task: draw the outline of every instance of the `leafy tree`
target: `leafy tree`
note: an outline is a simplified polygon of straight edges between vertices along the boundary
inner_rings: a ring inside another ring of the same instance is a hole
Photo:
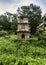
[[[12,14],[8,12],[7,11],[4,15],[0,15],[0,30],[2,30],[2,29],[7,31],[10,30],[8,31],[13,30],[11,31],[15,32],[16,35],[17,25],[17,15],[16,14]]]
[[[29,17],[30,27],[30,32],[35,33],[36,31],[37,26],[38,26],[41,19],[41,12],[42,14],[40,7],[32,4],[29,5],[31,6],[22,6],[21,8],[22,10],[22,14],[25,15],[25,14]]]
[[[46,21],[46,12],[42,18],[42,20]]]
[[[2,28],[5,30],[9,30],[10,28],[11,23],[9,22],[6,16],[2,15],[0,17],[0,25],[2,25]]]
[[[17,15],[15,14],[13,14],[13,18],[14,18],[11,23],[11,28],[13,31],[13,33],[14,31],[16,35],[17,25]]]

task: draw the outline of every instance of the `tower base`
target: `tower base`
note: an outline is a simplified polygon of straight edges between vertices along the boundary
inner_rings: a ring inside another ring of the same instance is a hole
[[[29,40],[30,34],[28,33],[17,33],[18,39],[19,40]]]

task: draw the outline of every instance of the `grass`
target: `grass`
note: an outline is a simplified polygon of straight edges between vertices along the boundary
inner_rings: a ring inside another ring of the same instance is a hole
[[[0,37],[0,65],[46,65],[46,41],[44,40],[40,40],[39,42],[38,37],[34,36],[31,37],[31,41],[29,44],[26,40],[26,42],[22,41],[15,41],[17,38],[17,36],[13,34],[11,35],[10,35],[7,37],[8,36]]]

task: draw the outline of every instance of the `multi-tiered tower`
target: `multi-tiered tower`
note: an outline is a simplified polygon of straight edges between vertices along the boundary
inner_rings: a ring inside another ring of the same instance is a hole
[[[18,15],[18,28],[17,32],[18,40],[29,40],[29,35],[30,37],[29,30],[29,26],[28,17],[26,16]],[[19,12],[19,9],[18,10]],[[20,12],[19,13],[20,15]]]

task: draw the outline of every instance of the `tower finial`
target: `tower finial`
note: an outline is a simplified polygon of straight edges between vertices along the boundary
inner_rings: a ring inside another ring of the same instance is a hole
[[[29,11],[32,12],[33,12],[32,6],[30,4]]]
[[[21,12],[20,8],[18,6],[17,13],[18,11],[18,16],[20,16]]]

